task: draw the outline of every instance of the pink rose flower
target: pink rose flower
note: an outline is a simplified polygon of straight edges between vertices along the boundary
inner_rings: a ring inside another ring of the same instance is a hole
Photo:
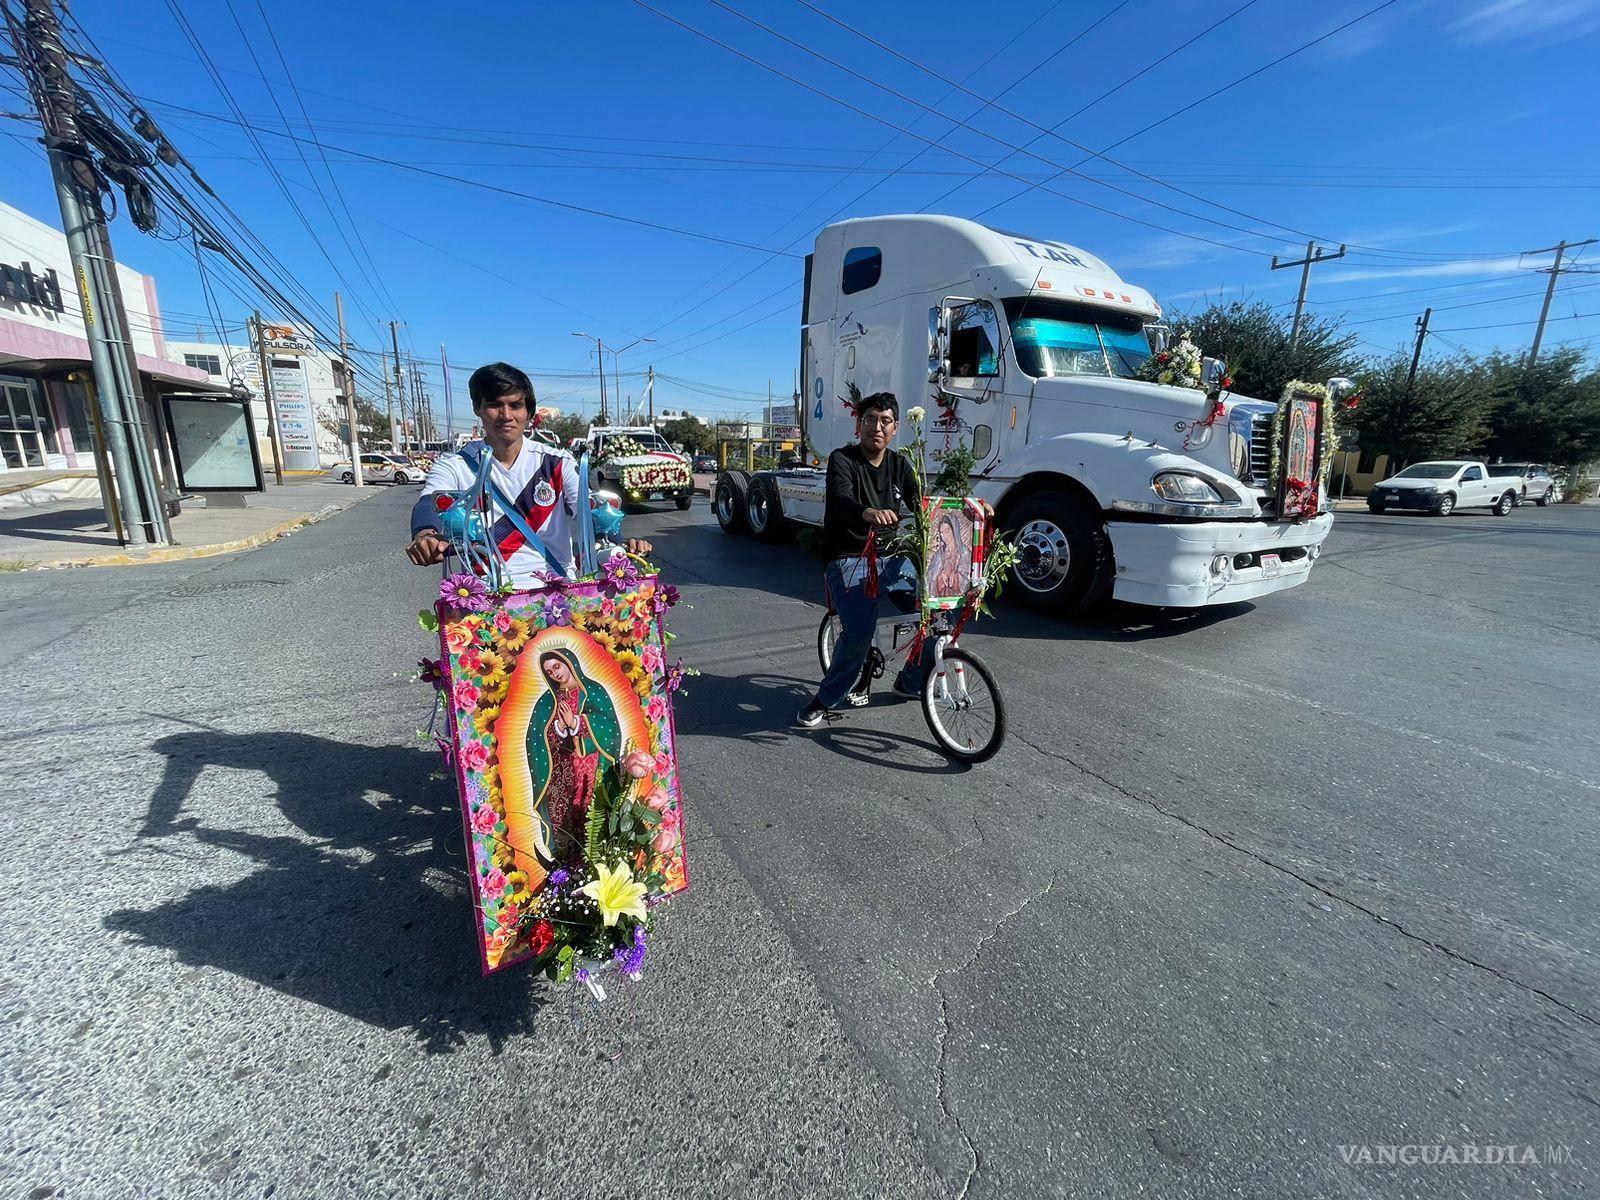
[[[480,772],[488,765],[490,754],[488,747],[478,741],[474,740],[465,744],[460,751],[460,761],[465,769],[472,772]]]
[[[659,812],[664,811],[670,802],[670,796],[665,790],[657,789],[647,798],[646,803],[649,808]]]
[[[650,773],[654,763],[652,756],[642,751],[636,750],[624,756],[619,765],[630,778],[641,779]]]
[[[472,824],[475,831],[486,835],[493,832],[495,826],[498,821],[498,816],[490,806],[483,804],[472,814]]]
[[[666,721],[668,714],[668,709],[666,699],[659,695],[652,695],[646,706],[646,712],[651,721],[660,724]]]
[[[506,610],[500,609],[495,612],[493,620],[495,626],[500,632],[505,633],[511,631],[513,619]]]
[[[453,698],[457,708],[461,710],[470,711],[476,708],[480,697],[479,689],[468,680],[457,681],[453,690]]]
[[[674,762],[672,756],[663,751],[656,755],[654,761],[654,773],[663,780],[670,776],[674,768]]]
[[[679,838],[678,832],[674,829],[670,830],[663,826],[656,834],[652,842],[652,847],[656,854],[664,856],[669,854],[676,848]]]
[[[660,647],[654,644],[647,644],[640,655],[642,665],[653,674],[658,674],[662,671],[664,664],[664,656]]]
[[[506,875],[496,866],[483,878],[483,888],[488,895],[497,897],[504,891],[507,883]]]

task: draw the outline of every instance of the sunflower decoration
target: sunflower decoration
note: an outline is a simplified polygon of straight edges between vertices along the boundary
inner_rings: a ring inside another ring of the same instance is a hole
[[[637,675],[629,678],[634,690],[642,702],[650,697],[652,690],[652,681],[648,672],[642,669]]]
[[[615,661],[624,674],[631,678],[641,669],[642,663],[639,655],[630,649],[623,649],[614,655]]]
[[[502,707],[498,704],[492,704],[480,708],[475,715],[478,728],[486,730],[492,728],[500,714]]]
[[[617,649],[613,635],[607,629],[595,627],[588,631],[590,637],[600,648],[609,654],[614,654]]]
[[[485,683],[494,684],[509,678],[510,672],[510,667],[506,657],[492,649],[483,652],[480,657],[480,662],[482,673]]]
[[[511,621],[509,628],[503,631],[497,641],[497,648],[500,653],[511,656],[519,652],[527,643],[531,635],[527,621],[519,618]]]

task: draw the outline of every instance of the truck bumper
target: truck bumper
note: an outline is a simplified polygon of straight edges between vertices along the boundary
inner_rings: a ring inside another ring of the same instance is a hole
[[[1198,607],[1239,602],[1298,585],[1305,580],[1333,522],[1329,512],[1303,522],[1220,522],[1173,524],[1110,521],[1108,525],[1117,565],[1113,593],[1115,599],[1153,606]],[[1277,555],[1275,563],[1262,555]]]

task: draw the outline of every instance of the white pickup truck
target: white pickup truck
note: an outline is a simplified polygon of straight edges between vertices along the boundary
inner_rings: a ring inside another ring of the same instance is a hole
[[[1380,514],[1390,509],[1419,509],[1443,517],[1460,508],[1488,508],[1497,516],[1507,515],[1518,501],[1525,481],[1521,475],[1492,474],[1481,460],[1441,460],[1410,465],[1394,476],[1375,484],[1368,498],[1369,511]]]

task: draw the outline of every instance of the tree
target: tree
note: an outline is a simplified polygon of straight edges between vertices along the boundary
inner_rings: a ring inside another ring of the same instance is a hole
[[[1529,366],[1524,356],[1513,357],[1497,351],[1483,365],[1490,382],[1491,404],[1487,422],[1486,454],[1495,459],[1544,462],[1565,466],[1583,465],[1600,453],[1600,371],[1580,375],[1584,355],[1576,348],[1552,351]]]
[[[1366,367],[1357,374],[1360,403],[1344,423],[1359,430],[1362,450],[1391,456],[1402,464],[1431,458],[1452,457],[1474,452],[1482,445],[1485,432],[1484,419],[1492,400],[1490,379],[1482,363],[1465,354],[1454,359],[1421,363],[1413,386],[1407,386],[1411,355],[1398,351],[1388,359]]]
[[[684,414],[659,423],[659,430],[670,444],[682,445],[688,453],[709,453],[715,448],[714,430],[699,418],[691,414]]]
[[[554,436],[562,447],[569,445],[571,441],[583,438],[587,435],[590,423],[587,417],[577,413],[566,413],[541,422],[539,429]]]
[[[1205,357],[1223,359],[1233,380],[1232,391],[1242,395],[1276,402],[1289,381],[1323,382],[1336,375],[1353,375],[1361,365],[1354,353],[1357,336],[1341,332],[1339,319],[1307,315],[1303,320],[1297,345],[1289,347],[1293,315],[1258,300],[1240,301],[1212,305],[1171,321],[1174,330],[1186,329]]]

